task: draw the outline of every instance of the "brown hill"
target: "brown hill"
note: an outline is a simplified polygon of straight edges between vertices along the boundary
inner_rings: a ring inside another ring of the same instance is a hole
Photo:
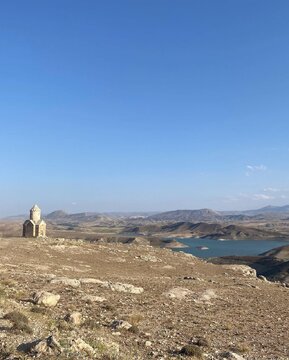
[[[215,221],[222,218],[222,216],[217,212],[213,210],[209,209],[202,209],[198,210],[178,210],[160,213],[152,216],[150,216],[146,219],[153,221],[164,221],[185,222],[208,221]]]
[[[124,233],[143,235],[151,235],[155,234],[163,237],[172,235],[179,236],[185,236],[189,235],[192,237],[209,237],[213,239],[219,239],[221,238],[226,239],[241,240],[250,239],[254,240],[265,239],[285,239],[289,238],[288,235],[277,232],[260,229],[239,225],[224,225],[220,223],[208,223],[202,222],[198,223],[182,222],[177,222],[163,225],[159,224],[142,225],[140,226],[125,228]]]
[[[276,248],[273,249],[266,252],[260,255],[268,257],[273,257],[278,259],[287,260],[289,261],[289,244],[288,246],[284,246]]]

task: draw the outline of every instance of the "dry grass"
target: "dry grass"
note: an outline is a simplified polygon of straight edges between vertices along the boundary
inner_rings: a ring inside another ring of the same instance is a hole
[[[136,326],[141,322],[144,320],[144,316],[141,314],[137,314],[137,313],[135,314],[131,314],[124,317],[125,320],[128,321],[131,325]]]
[[[85,328],[87,328],[91,330],[93,330],[100,329],[101,327],[99,323],[94,319],[86,319],[81,326]]]
[[[248,345],[249,344],[243,343],[239,343],[232,347],[232,351],[233,351],[240,354],[245,354],[249,352],[250,350],[250,349]]]
[[[12,329],[16,331],[24,332],[32,335],[33,331],[29,324],[29,319],[22,313],[17,311],[13,311],[8,313],[3,317],[3,318],[10,321],[13,325]]]
[[[203,359],[203,352],[198,346],[189,344],[190,345],[186,345],[181,349],[180,354],[187,356],[196,358],[197,359]]]

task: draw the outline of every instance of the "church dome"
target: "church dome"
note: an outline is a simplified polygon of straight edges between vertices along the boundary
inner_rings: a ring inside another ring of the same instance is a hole
[[[31,209],[31,211],[38,211],[41,209],[38,207],[39,206],[35,204]]]

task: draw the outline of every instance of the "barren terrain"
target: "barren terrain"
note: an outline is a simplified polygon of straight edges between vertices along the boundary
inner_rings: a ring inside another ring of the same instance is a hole
[[[1,359],[59,358],[76,359],[179,359],[183,358],[224,359],[289,359],[288,337],[289,333],[289,306],[289,290],[280,283],[272,283],[259,279],[246,269],[235,269],[207,263],[190,255],[144,245],[137,245],[89,243],[80,240],[4,238],[0,240],[0,330]]]

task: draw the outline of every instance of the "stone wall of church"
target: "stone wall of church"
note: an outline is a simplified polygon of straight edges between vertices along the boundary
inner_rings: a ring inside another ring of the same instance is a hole
[[[44,223],[40,223],[42,224],[36,225],[36,236],[39,237],[45,237],[46,235],[46,224]]]
[[[31,222],[25,222],[23,226],[23,237],[35,237],[35,225]]]

